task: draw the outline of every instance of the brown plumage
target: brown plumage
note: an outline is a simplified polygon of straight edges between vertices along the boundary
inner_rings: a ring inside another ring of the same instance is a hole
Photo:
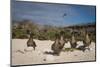
[[[33,36],[34,35],[30,34],[30,37],[28,41],[27,42],[27,47],[33,47],[35,51],[36,44],[34,40],[33,41]]]
[[[87,32],[84,36],[83,44],[85,45],[79,47],[78,49],[83,51],[83,52],[87,49],[90,50],[89,46],[91,43],[91,41]],[[88,48],[86,48],[86,47],[87,47]]]
[[[62,37],[61,35],[60,40],[60,42],[59,40],[61,47],[60,45],[60,49],[64,49],[63,48],[66,42],[63,35]]]
[[[59,55],[60,51],[60,41],[59,43],[60,39],[59,34],[54,35],[56,36],[56,40],[55,41],[52,45],[51,48],[53,51],[55,55]]]
[[[59,55],[60,51],[61,51],[60,46],[61,46],[59,40],[60,39],[56,39],[54,43],[52,44],[51,48],[53,51],[55,55]]]
[[[55,42],[52,44],[51,48],[54,52],[54,54],[59,55],[65,44],[65,41],[63,35],[59,36],[57,33],[56,38]]]
[[[85,47],[88,47],[91,43],[91,41],[89,37],[88,32],[85,36],[85,39],[83,41]]]
[[[76,48],[77,45],[76,40],[74,34],[72,34],[71,41],[70,40],[71,48]]]

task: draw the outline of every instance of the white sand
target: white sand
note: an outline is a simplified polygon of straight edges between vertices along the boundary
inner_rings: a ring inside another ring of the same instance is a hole
[[[37,46],[35,51],[31,48],[27,48],[26,41],[27,43],[27,39],[12,39],[12,65],[22,65],[33,64],[37,64],[52,63],[56,63],[65,62],[69,62],[84,61],[94,61],[95,59],[95,44],[93,41],[90,46],[91,50],[89,51],[87,50],[84,52],[76,50],[72,52],[64,52],[62,51],[60,55],[61,56],[55,56],[48,54],[44,54],[45,51],[52,52],[51,47],[51,46],[54,42],[55,41],[45,40],[41,40],[43,41],[37,40],[33,40],[35,41]],[[66,43],[64,47],[65,48],[70,47],[70,43]]]

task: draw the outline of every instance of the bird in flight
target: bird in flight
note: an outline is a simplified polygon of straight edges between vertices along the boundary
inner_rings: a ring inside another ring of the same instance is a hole
[[[64,12],[63,17],[67,16],[66,12],[65,14]]]

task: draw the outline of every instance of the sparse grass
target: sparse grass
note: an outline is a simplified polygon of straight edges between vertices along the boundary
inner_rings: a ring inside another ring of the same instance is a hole
[[[55,38],[55,34],[59,34],[59,32],[63,31],[64,32],[64,36],[65,38],[70,40],[72,35],[72,33],[71,35],[72,31],[71,28],[72,30],[75,26],[70,27],[70,30],[67,26],[66,28],[61,27],[57,27],[46,25],[48,26],[41,26],[43,27],[42,29],[40,24],[40,26],[34,23],[32,23],[26,22],[28,23],[24,22],[26,23],[22,22],[24,23],[19,23],[17,27],[14,27],[13,25],[12,30],[12,38],[18,38],[23,39],[24,38],[28,38],[29,33],[28,35],[27,30],[31,29],[31,32],[34,33],[33,37],[34,39],[45,40],[55,40],[56,36]],[[84,40],[84,36],[81,36],[81,34],[79,32],[82,30],[81,27],[78,27],[74,29],[78,32],[75,33],[75,36],[76,40]],[[91,32],[87,32],[90,34],[90,38],[93,42],[94,41],[96,40],[95,27],[92,28],[95,29]],[[87,27],[86,29],[84,25],[83,28],[87,30]],[[24,25],[24,29],[23,27]],[[89,27],[88,29],[90,29]]]

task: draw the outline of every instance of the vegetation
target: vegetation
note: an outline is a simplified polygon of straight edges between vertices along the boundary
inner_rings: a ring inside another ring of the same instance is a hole
[[[76,32],[73,34],[75,34],[75,38],[78,40],[80,40],[84,39],[84,35],[83,32],[84,30],[87,31],[92,41],[95,41],[96,36],[95,27],[96,29],[95,24],[77,25],[65,27],[58,27],[47,25],[40,25],[35,23],[28,20],[25,20],[20,22],[18,21],[12,21],[13,25],[12,23],[12,38],[21,38],[19,39],[29,38],[29,32],[31,31],[33,33],[33,37],[34,39],[45,40],[55,40],[55,34],[59,33],[57,34],[59,34],[60,31],[64,31],[65,34],[64,35],[65,38],[70,40],[71,38],[71,36],[72,32]]]

